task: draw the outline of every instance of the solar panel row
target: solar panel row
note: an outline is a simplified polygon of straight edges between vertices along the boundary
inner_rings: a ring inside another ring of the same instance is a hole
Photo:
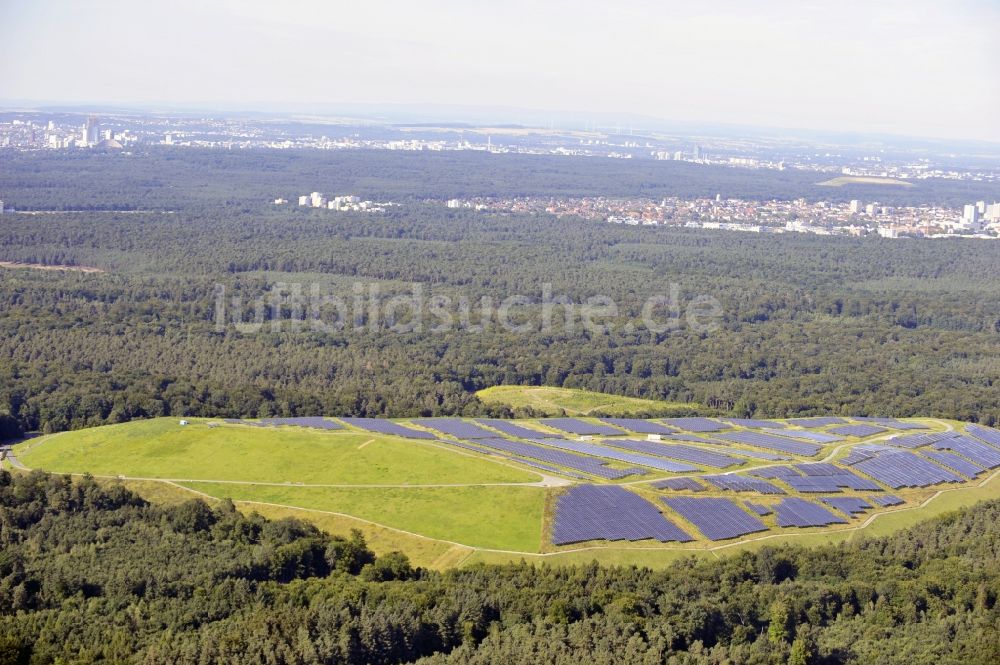
[[[645,434],[669,434],[677,431],[675,429],[654,421],[630,418],[600,418],[602,422],[621,428],[634,433]]]
[[[748,534],[767,530],[767,526],[757,518],[744,511],[732,500],[725,498],[670,497],[662,499],[666,504],[690,522],[709,540],[724,540]]]
[[[963,482],[962,478],[907,450],[895,449],[886,449],[876,453],[874,457],[854,463],[854,468],[876,480],[893,488],[910,487],[924,487],[947,482]]]
[[[344,417],[339,419],[348,424],[361,429],[372,432],[387,434],[417,439],[437,439],[435,435],[426,431],[418,430],[401,425],[385,419]]]
[[[593,457],[597,457],[639,465],[667,472],[683,472],[698,471],[697,467],[647,455],[626,452],[618,449],[586,442],[560,439],[556,440],[535,440],[535,443],[540,443],[549,446]]]
[[[845,419],[837,417],[810,417],[808,418],[794,418],[787,421],[791,425],[808,428],[813,427],[822,427],[831,425],[848,424]]]
[[[836,515],[829,510],[817,504],[795,497],[790,497],[782,500],[775,506],[775,510],[778,526],[785,527],[800,527],[823,526],[838,523],[846,523],[845,519]]]
[[[867,510],[872,508],[872,505],[860,497],[846,497],[821,497],[821,501],[849,516],[856,514],[864,513]]]
[[[541,431],[526,427],[501,419],[475,419],[480,424],[489,427],[509,436],[526,439],[537,438],[564,438],[560,434]]]
[[[725,421],[738,426],[752,428],[774,428],[778,429],[786,427],[786,425],[776,421],[745,418],[726,418]]]
[[[828,431],[844,436],[865,437],[883,433],[888,430],[883,427],[866,424],[856,424],[852,425],[845,425],[832,428]]]
[[[646,472],[640,469],[615,469],[607,467],[605,461],[564,452],[544,446],[498,438],[492,439],[479,439],[475,442],[481,446],[518,456],[538,460],[544,463],[552,464],[611,480],[619,479],[631,475],[640,475]]]
[[[767,505],[761,504],[745,501],[746,507],[756,514],[761,516],[765,516],[770,514],[774,511]]]
[[[283,426],[295,426],[326,430],[340,430],[344,428],[339,424],[321,417],[276,417],[274,418],[264,418],[260,420],[264,425]]]
[[[934,433],[925,433],[896,436],[886,440],[886,443],[897,447],[913,449],[928,445],[943,438],[955,435],[950,432],[936,432]]]
[[[951,452],[926,450],[922,453],[930,459],[935,462],[970,479],[974,478],[984,471],[983,467],[959,456]]]
[[[605,424],[587,422],[576,418],[548,418],[540,421],[543,424],[552,428],[579,435],[592,435],[613,436],[622,435],[623,431]]]
[[[820,446],[812,443],[797,441],[783,437],[757,432],[739,431],[717,434],[716,437],[730,441],[796,455],[813,456],[820,450]]]
[[[979,439],[995,447],[1000,448],[1000,430],[975,424],[970,424],[965,427],[966,431]]]
[[[476,424],[467,422],[456,418],[423,418],[419,419],[411,419],[412,423],[433,429],[444,434],[450,435],[459,439],[470,440],[481,438],[491,438],[496,437],[496,433],[486,429]]]
[[[868,499],[872,504],[883,507],[889,507],[904,504],[903,500],[895,495],[887,494],[877,496],[869,496]]]
[[[932,447],[938,450],[949,450],[959,454],[985,468],[990,469],[1000,466],[1000,450],[969,436],[957,435],[950,438],[942,439],[931,444]]]
[[[652,539],[662,542],[673,541],[683,542],[690,541],[692,537],[658,511],[655,506],[638,495],[621,487],[612,485],[578,485],[569,489],[557,499],[552,538],[553,544],[560,545],[593,540],[627,540],[632,541]]]
[[[689,417],[685,418],[666,418],[661,420],[669,425],[691,432],[712,432],[730,429],[728,424],[715,420],[699,417]]]
[[[673,478],[667,479],[653,483],[652,486],[657,489],[661,489],[680,491],[693,491],[698,492],[703,491],[707,488],[703,484],[693,478],[686,477],[682,478]]]
[[[744,460],[719,452],[700,449],[689,446],[625,439],[607,439],[603,442],[610,446],[631,450],[651,455],[670,458],[716,468],[723,468],[743,464]]]
[[[756,478],[750,478],[743,476],[732,474],[703,476],[702,479],[708,482],[723,490],[730,490],[736,492],[755,492],[763,494],[786,494],[783,490],[769,482]]]
[[[788,429],[786,430],[770,428],[766,428],[762,430],[764,433],[778,435],[791,438],[825,444],[843,440],[842,437],[822,432],[813,432],[809,431]]]

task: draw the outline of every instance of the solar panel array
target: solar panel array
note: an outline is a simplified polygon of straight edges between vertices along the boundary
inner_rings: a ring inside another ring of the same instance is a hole
[[[228,424],[237,424],[256,427],[262,427],[266,425],[261,422],[245,420],[237,418],[224,418],[223,421]]]
[[[743,464],[744,460],[716,451],[705,450],[684,445],[666,444],[658,442],[642,441],[626,439],[605,439],[604,443],[610,446],[636,451],[652,455],[670,458],[716,468],[723,468]]]
[[[653,487],[660,489],[665,489],[679,491],[694,491],[696,492],[703,491],[707,488],[694,478],[685,477],[683,478],[673,478],[667,479],[653,483]]]
[[[475,419],[478,423],[489,427],[509,436],[526,439],[537,438],[565,438],[561,434],[546,432],[529,428],[505,420],[497,419]]]
[[[548,418],[540,421],[543,425],[567,432],[579,435],[596,435],[611,436],[622,435],[623,431],[605,424],[588,422],[574,418]]]
[[[618,449],[581,441],[563,440],[549,440],[539,441],[534,442],[585,455],[645,466],[667,472],[681,472],[698,471],[697,467],[656,457],[628,452]]]
[[[726,498],[668,497],[662,500],[671,508],[697,527],[705,537],[713,541],[734,538],[748,534],[767,530],[767,526],[757,518],[744,511],[732,500]]]
[[[765,516],[770,514],[774,511],[767,505],[761,504],[745,501],[746,507],[756,514],[761,516]]]
[[[264,418],[260,420],[264,425],[283,426],[294,426],[326,430],[340,430],[344,428],[339,424],[321,417],[276,417],[274,418]]]
[[[675,429],[654,421],[631,418],[600,418],[601,421],[618,427],[634,433],[645,434],[669,434],[677,431]]]
[[[783,437],[757,432],[741,431],[737,432],[721,433],[714,436],[731,441],[796,455],[813,456],[820,450],[820,446],[812,443],[797,441]]]
[[[801,474],[793,468],[789,466],[773,466],[750,470],[746,473],[760,478],[777,479],[782,479],[791,476],[801,476]]]
[[[801,527],[824,526],[839,523],[846,523],[845,519],[833,513],[829,510],[817,504],[795,497],[790,497],[782,500],[774,506],[778,527]]]
[[[837,417],[810,417],[808,418],[794,418],[787,421],[791,425],[808,428],[813,427],[822,427],[832,425],[847,424],[847,420]]]
[[[647,472],[640,469],[613,469],[606,466],[606,462],[592,457],[584,457],[556,450],[532,443],[526,443],[499,438],[492,439],[479,439],[475,442],[482,446],[521,457],[525,457],[546,463],[553,464],[579,471],[603,478],[613,480],[632,475],[641,475]]]
[[[729,429],[731,428],[728,424],[715,420],[699,417],[687,417],[685,418],[666,418],[661,420],[669,425],[691,432],[712,432]]]
[[[919,423],[901,421],[894,418],[882,417],[853,417],[852,420],[871,423],[890,428],[902,430],[927,429],[927,426]]]
[[[885,428],[874,425],[864,424],[856,424],[852,425],[845,425],[832,428],[828,431],[845,436],[866,437],[886,432]]]
[[[775,485],[764,480],[732,474],[719,475],[703,476],[702,479],[710,483],[723,490],[730,490],[736,492],[755,492],[763,494],[786,494],[783,490]]]
[[[410,419],[415,424],[430,428],[442,433],[453,436],[459,439],[470,440],[482,438],[492,438],[496,437],[496,433],[483,428],[476,424],[467,422],[456,418],[424,418],[420,419]]]
[[[889,507],[904,504],[903,500],[895,495],[887,494],[877,496],[869,496],[868,500],[875,505],[883,507]]]
[[[950,432],[935,432],[933,433],[924,433],[896,436],[886,440],[885,443],[893,446],[912,449],[928,445],[938,440],[955,435]]]
[[[875,456],[855,463],[854,468],[882,483],[894,488],[909,487],[924,487],[947,482],[963,482],[962,478],[907,450],[887,449],[877,452]]]
[[[962,435],[957,435],[950,438],[942,439],[930,445],[937,450],[949,450],[959,454],[972,461],[988,469],[1000,466],[1000,450],[971,437]]]
[[[968,424],[965,429],[965,431],[993,446],[1000,448],[1000,430],[975,424]]]
[[[673,541],[686,542],[694,539],[658,511],[656,506],[636,494],[618,486],[608,485],[578,485],[569,489],[557,499],[552,536],[552,543],[560,545],[593,540],[627,540],[632,541],[652,539],[662,542]]]
[[[856,490],[881,491],[881,487],[870,480],[859,476],[850,470],[828,463],[795,464],[794,468],[805,476],[805,480],[810,482],[802,483],[802,487],[808,487],[812,489],[801,491],[817,491],[816,487],[823,485],[831,487],[831,491],[839,491],[835,488],[845,487]],[[796,479],[788,479],[790,485],[799,489],[794,483]]]
[[[387,434],[417,439],[434,439],[438,437],[429,432],[414,429],[400,425],[389,420],[373,418],[354,418],[345,417],[339,419],[343,422],[367,431],[378,433]]]
[[[852,497],[845,496],[841,497],[823,497],[819,500],[847,515],[860,514],[873,507],[870,503],[859,497]]]
[[[982,466],[965,459],[954,453],[945,451],[929,451],[923,451],[924,455],[933,461],[947,468],[971,479],[977,476],[985,470]]]
[[[726,418],[725,421],[735,425],[751,428],[773,428],[778,429],[786,427],[784,424],[776,421],[745,418]]]
[[[717,445],[713,449],[733,455],[738,455],[754,459],[769,461],[786,461],[793,458],[776,453],[757,450],[747,450],[729,446]]]
[[[825,444],[843,440],[842,437],[822,432],[816,432],[800,430],[794,430],[790,429],[786,430],[768,428],[761,430],[766,433]]]

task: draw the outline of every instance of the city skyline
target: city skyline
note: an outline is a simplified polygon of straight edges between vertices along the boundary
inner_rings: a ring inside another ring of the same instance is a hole
[[[993,141],[1000,141],[1000,126],[991,118],[1000,101],[997,54],[990,29],[1000,15],[1000,8],[983,0],[967,0],[944,7],[932,2],[761,3],[750,9],[731,2],[713,2],[694,10],[674,3],[626,2],[611,12],[597,4],[510,4],[503,14],[483,3],[434,2],[418,6],[384,1],[362,7],[341,3],[189,2],[132,4],[111,0],[81,4],[47,0],[34,3],[6,3],[0,6],[0,18],[8,29],[0,46],[0,75],[5,99],[64,103],[171,105],[267,110],[378,106],[516,107],[566,116],[585,110],[595,116],[642,116],[670,121]],[[89,65],[83,72],[72,64],[85,54]],[[41,35],[47,48],[36,48]]]

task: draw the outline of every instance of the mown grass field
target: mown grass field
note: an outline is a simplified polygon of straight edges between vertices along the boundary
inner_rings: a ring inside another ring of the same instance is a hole
[[[588,415],[592,413],[623,416],[651,413],[660,413],[671,410],[695,407],[695,404],[661,401],[619,396],[577,389],[550,387],[512,386],[495,386],[478,391],[476,395],[483,403],[505,405],[515,409],[529,407],[545,415],[558,416],[564,413],[568,415]]]
[[[454,542],[473,547],[532,552],[541,548],[541,528],[546,488],[508,486],[401,488],[313,488],[195,483],[181,483],[185,487],[216,497],[300,507],[315,510],[343,513],[386,526],[416,533],[435,539]]]
[[[19,459],[28,467],[58,472],[149,478],[316,484],[373,484],[402,485],[511,482],[535,482],[541,479],[538,475],[484,459],[463,455],[425,442],[351,431],[322,431],[296,427],[258,428],[235,425],[208,427],[205,420],[193,419],[188,426],[179,426],[177,418],[160,418],[58,434],[43,441],[35,440],[16,447]]]

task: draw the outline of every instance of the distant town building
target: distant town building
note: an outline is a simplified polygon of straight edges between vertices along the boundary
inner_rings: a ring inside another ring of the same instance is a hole
[[[849,207],[850,212],[855,214],[860,213],[861,209],[861,202],[858,200],[851,200]]]
[[[298,205],[301,206],[308,206],[310,202],[310,197],[307,195],[303,195],[298,197]]]

